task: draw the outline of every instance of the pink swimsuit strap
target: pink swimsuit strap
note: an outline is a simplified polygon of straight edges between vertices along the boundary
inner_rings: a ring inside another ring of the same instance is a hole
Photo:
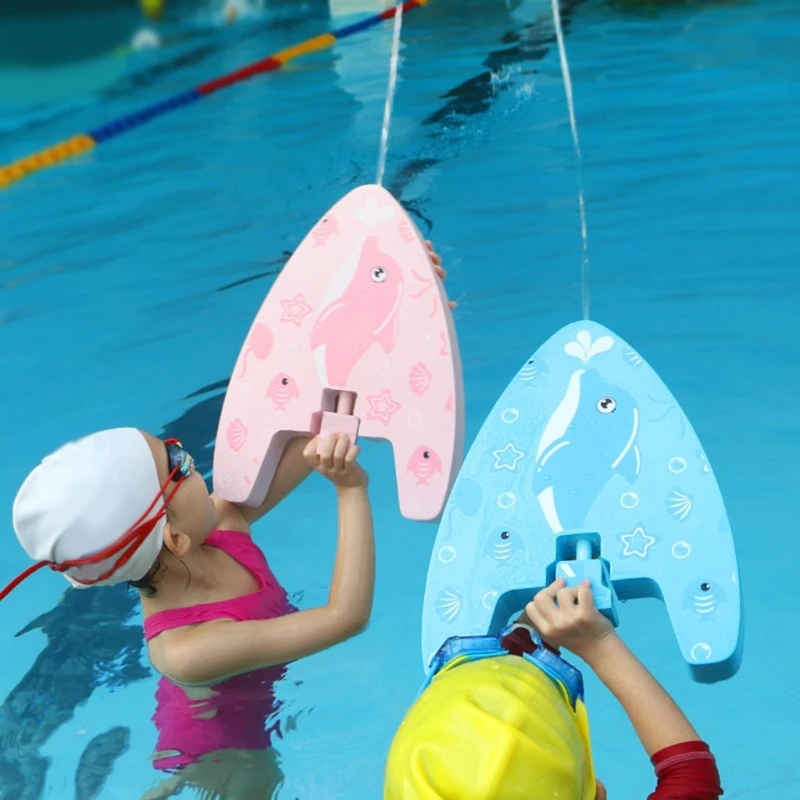
[[[208,537],[205,544],[222,550],[248,569],[258,579],[259,589],[255,592],[232,599],[200,604],[185,608],[169,609],[154,613],[144,620],[144,634],[147,641],[164,631],[176,628],[219,619],[230,619],[238,621],[269,619],[284,615],[292,610],[285,592],[278,582],[270,569],[263,553],[253,541],[250,535],[242,532],[217,530]]]

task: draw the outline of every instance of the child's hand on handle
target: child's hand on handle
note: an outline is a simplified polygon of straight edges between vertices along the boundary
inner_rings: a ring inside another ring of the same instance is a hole
[[[564,579],[559,578],[546,588],[540,591],[526,607],[525,612],[541,636],[548,644],[558,647],[564,647],[585,660],[589,651],[605,638],[614,634],[614,628],[610,621],[598,611],[595,605],[590,582],[585,580],[577,587],[566,587]]]
[[[432,242],[426,239],[425,243],[430,259],[439,278],[443,281],[446,279],[447,273],[441,265],[442,263],[442,258],[435,250]],[[454,301],[449,300],[448,303],[450,309],[454,309],[458,304]]]
[[[321,452],[317,454],[317,447],[318,437],[314,437],[306,446],[304,450],[304,456],[312,468],[330,480],[337,489],[354,488],[365,488],[368,483],[368,477],[366,473],[356,461],[361,448],[357,445],[351,444],[348,436],[343,434],[331,434],[324,442],[321,448]]]

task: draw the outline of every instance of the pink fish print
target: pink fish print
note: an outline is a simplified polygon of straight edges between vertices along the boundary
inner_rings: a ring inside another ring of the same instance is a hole
[[[445,412],[454,412],[454,402],[453,393],[450,393],[447,398],[444,408]]]
[[[403,284],[401,268],[392,257],[380,250],[377,237],[372,236],[365,239],[353,278],[342,294],[323,309],[312,330],[310,344],[312,350],[325,346],[325,367],[329,386],[345,387],[353,369],[376,341],[387,355],[392,351],[397,341],[398,325],[398,311],[402,296]]]
[[[330,216],[324,218],[316,225],[311,234],[315,247],[323,246],[331,235],[338,234],[338,226],[335,218]]]
[[[404,219],[399,222],[398,231],[402,239],[407,243],[411,243],[414,239],[415,235],[412,227],[407,220]]]
[[[441,461],[438,455],[432,450],[423,445],[418,448],[412,453],[407,466],[407,471],[411,472],[417,479],[417,485],[423,485],[428,486],[428,480],[437,472],[443,475],[443,469]]]
[[[248,356],[252,353],[258,360],[264,360],[269,357],[273,344],[273,336],[271,330],[261,323],[256,323],[253,327],[249,337],[242,361],[243,367],[239,378],[244,378],[246,373]]]
[[[279,373],[270,383],[267,391],[266,396],[274,402],[276,411],[285,409],[290,400],[294,398],[299,399],[299,389],[296,383],[290,376],[285,373]]]

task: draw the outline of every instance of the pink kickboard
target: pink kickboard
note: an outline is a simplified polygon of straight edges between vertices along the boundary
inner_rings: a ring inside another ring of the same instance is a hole
[[[457,340],[445,294],[418,230],[399,203],[382,187],[367,184],[348,193],[310,231],[277,278],[256,317],[237,360],[222,409],[214,457],[214,491],[229,501],[256,506],[263,501],[287,441],[294,435],[320,432],[320,411],[334,411],[335,392],[342,389],[356,394],[352,418],[325,417],[322,431],[358,429],[361,438],[389,440],[393,447],[400,508],[404,518],[427,521],[439,518],[462,460],[464,437],[463,385]]]

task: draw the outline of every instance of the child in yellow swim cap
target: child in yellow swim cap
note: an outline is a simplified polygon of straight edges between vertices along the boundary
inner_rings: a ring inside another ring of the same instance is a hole
[[[159,19],[163,16],[164,10],[165,0],[140,0],[140,6],[142,13],[150,19],[154,20]]]
[[[396,733],[387,760],[384,800],[606,800],[606,788],[595,778],[581,673],[560,656],[559,648],[565,647],[583,659],[621,703],[654,765],[658,786],[647,800],[717,800],[722,793],[715,759],[678,706],[622,641],[609,621],[596,609],[589,581],[570,589],[560,579],[534,596],[522,616],[499,636],[449,638],[434,658],[428,682]]]

